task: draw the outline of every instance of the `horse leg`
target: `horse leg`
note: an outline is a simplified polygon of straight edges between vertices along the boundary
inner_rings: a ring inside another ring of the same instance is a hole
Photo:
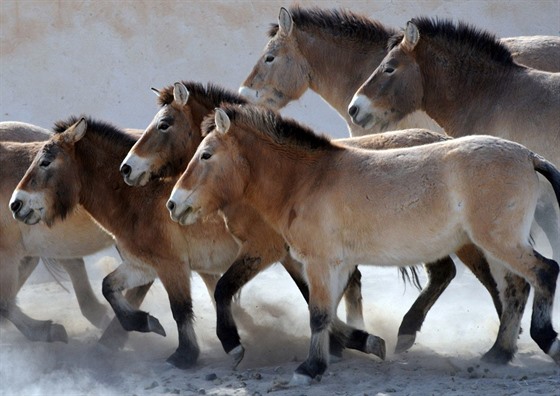
[[[200,352],[194,329],[194,317],[191,293],[190,274],[188,271],[160,271],[159,276],[168,294],[173,317],[177,325],[179,342],[178,348],[166,361],[176,367],[182,369],[186,369],[195,365]]]
[[[115,316],[103,333],[98,343],[112,350],[123,348],[125,343],[128,338],[128,331],[125,330],[120,323],[117,317]],[[143,301],[148,291],[153,283],[153,281],[144,285],[132,288],[126,291],[125,297],[128,302],[134,309],[138,309]]]
[[[458,257],[472,272],[488,291],[490,294],[498,316],[501,318],[502,314],[502,306],[501,295],[487,260],[483,253],[473,244],[468,244],[459,249],[456,253]]]
[[[233,358],[233,367],[236,368],[243,358],[245,350],[240,341],[240,337],[238,331],[231,309],[231,304],[233,297],[242,287],[259,273],[270,266],[274,262],[269,260],[242,254],[237,256],[237,258],[227,271],[221,277],[216,286],[214,296],[216,304],[217,320],[216,332],[219,339],[225,352]]]
[[[128,331],[153,332],[165,336],[165,331],[157,319],[146,312],[135,309],[123,296],[121,292],[122,290],[144,285],[154,281],[157,275],[151,267],[135,265],[125,261],[112,272],[103,279],[102,288],[103,294],[113,309],[117,318],[124,329]]]
[[[202,272],[198,272],[199,275],[203,281],[206,287],[210,297],[215,309],[216,309],[216,305],[215,301],[214,296],[218,281],[220,280],[221,276],[222,275],[206,273]]]
[[[484,248],[488,260],[495,259],[504,264],[510,270],[522,276],[530,283],[534,290],[533,310],[531,320],[531,336],[543,351],[552,357],[556,363],[560,365],[560,342],[557,337],[558,333],[553,329],[551,315],[558,274],[560,270],[558,265],[555,261],[542,256],[528,244],[523,245],[519,244],[505,251],[500,245],[494,244],[488,248]]]
[[[4,317],[15,325],[16,328],[28,339],[32,341],[54,342],[58,341],[68,343],[68,336],[64,326],[52,322],[51,320],[43,321],[33,319],[23,313],[13,300],[9,301],[2,300],[0,303],[0,315]]]
[[[424,320],[428,312],[439,297],[447,287],[456,274],[456,268],[454,262],[449,256],[432,263],[424,264],[428,278],[428,282],[425,288],[421,292],[409,310],[404,316],[398,332],[398,339],[395,352],[400,353],[409,349],[414,343],[416,337],[416,333],[420,330]]]
[[[39,257],[30,257],[28,256],[21,259],[20,262],[18,272],[18,282],[17,293],[25,283],[31,274],[37,266],[39,262]]]
[[[83,259],[78,258],[76,259],[70,259],[58,260],[70,277],[82,314],[93,324],[98,328],[102,328],[106,327],[110,320],[108,315],[106,306],[99,302],[92,289]]]
[[[309,354],[307,358],[296,370],[292,379],[291,383],[297,385],[308,384],[315,378],[320,378],[328,366],[329,342],[329,331],[336,315],[336,306],[341,297],[350,275],[351,270],[339,265],[335,265],[327,261],[326,265],[319,260],[314,260],[307,263],[305,268],[308,281],[310,298],[309,303],[311,335]],[[377,337],[378,349],[384,351],[384,341]]]
[[[347,324],[355,328],[364,329],[365,325],[363,315],[362,297],[361,288],[361,273],[357,266],[356,266],[349,279],[343,295],[345,303],[346,313],[346,320]]]
[[[520,324],[529,293],[530,289],[529,285],[523,278],[516,275],[509,271],[499,263],[495,263],[491,265],[491,269],[494,275],[493,279],[497,280],[497,288],[499,288],[499,294],[502,301],[501,306],[503,308],[500,315],[500,325],[497,337],[495,342],[491,349],[483,355],[482,360],[490,363],[499,364],[507,364],[513,357],[517,349],[517,341],[520,330]]]

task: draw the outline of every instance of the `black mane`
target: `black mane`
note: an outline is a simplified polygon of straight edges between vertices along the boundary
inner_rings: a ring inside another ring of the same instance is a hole
[[[326,136],[316,134],[309,128],[292,119],[282,117],[276,112],[264,107],[252,105],[240,106],[224,105],[220,108],[225,111],[232,123],[238,122],[246,125],[259,134],[263,135],[266,139],[270,139],[279,144],[286,144],[310,150],[332,150],[338,147],[331,144],[330,139]],[[205,135],[211,132],[215,127],[214,115],[213,113],[206,118],[202,124],[202,128]]]
[[[395,29],[385,26],[379,22],[367,18],[367,17],[342,9],[325,10],[318,7],[302,8],[299,6],[293,6],[288,10],[292,17],[295,25],[301,30],[316,29],[327,32],[333,36],[351,39],[361,42],[381,41],[385,42],[393,35],[397,33]],[[275,36],[278,30],[278,24],[272,24],[268,33],[270,38]]]
[[[87,134],[94,134],[101,137],[105,140],[107,140],[109,144],[123,144],[132,146],[136,142],[135,138],[121,129],[107,122],[96,120],[88,116],[82,116],[71,116],[64,120],[56,121],[53,128],[53,132],[56,134],[62,133],[71,126],[83,118],[86,120],[87,126]]]
[[[201,83],[189,81],[181,81],[187,88],[190,94],[200,103],[210,108],[218,107],[221,103],[244,104],[248,101],[235,92],[231,91],[212,83],[209,83],[205,86]],[[174,86],[170,85],[162,89],[159,96],[158,102],[160,106],[168,105],[174,101],[173,92]]]
[[[424,37],[436,39],[442,39],[449,42],[455,43],[459,46],[467,46],[487,55],[491,59],[505,65],[510,65],[514,63],[511,53],[508,48],[497,39],[495,35],[491,33],[464,22],[453,23],[451,20],[425,17],[418,17],[411,20],[418,28],[421,36],[420,40]],[[399,33],[391,38],[389,42],[389,49],[399,44],[403,37],[403,33]]]

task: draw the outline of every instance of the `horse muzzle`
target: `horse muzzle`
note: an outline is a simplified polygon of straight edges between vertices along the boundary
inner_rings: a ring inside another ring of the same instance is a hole
[[[32,225],[37,224],[41,220],[43,211],[42,208],[38,209],[34,209],[30,207],[24,198],[19,196],[18,192],[14,192],[14,193],[9,203],[9,207],[11,211],[14,218],[15,219],[24,223],[28,225]]]

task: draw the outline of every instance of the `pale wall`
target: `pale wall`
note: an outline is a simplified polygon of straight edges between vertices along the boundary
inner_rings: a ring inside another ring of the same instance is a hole
[[[161,87],[179,80],[211,81],[236,90],[256,61],[267,40],[266,32],[270,23],[276,22],[279,7],[292,5],[290,1],[72,1],[21,1],[1,0],[0,24],[1,28],[0,47],[0,120],[17,120],[50,127],[55,120],[84,113],[126,127],[145,128],[156,111],[155,96],[149,91],[149,87]],[[558,35],[560,31],[560,1],[434,1],[305,1],[302,5],[340,6],[362,13],[396,27],[402,27],[410,17],[424,15],[462,19],[492,31],[500,37],[537,34]],[[320,130],[339,137],[347,134],[344,122],[330,108],[312,94],[307,94],[302,102],[291,106],[284,112]]]

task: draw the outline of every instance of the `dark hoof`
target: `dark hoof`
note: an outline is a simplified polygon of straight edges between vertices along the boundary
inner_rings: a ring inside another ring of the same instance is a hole
[[[395,353],[399,354],[404,352],[411,348],[414,344],[416,336],[416,334],[408,335],[410,334],[407,334],[403,335],[399,335],[398,337],[397,344],[395,348]]]
[[[190,354],[180,353],[179,351],[175,351],[166,361],[168,363],[180,369],[188,369],[193,367],[196,363],[198,357],[198,353],[188,355]]]
[[[502,348],[496,347],[494,346],[487,352],[482,356],[481,360],[488,363],[499,365],[505,365],[509,363],[513,358],[515,352],[506,350]]]
[[[228,354],[233,360],[233,364],[232,369],[236,369],[239,364],[242,360],[244,356],[245,350],[243,346],[239,345],[230,351]]]
[[[135,331],[147,333],[148,332],[153,332],[166,337],[166,333],[164,329],[157,318],[154,317],[145,312],[138,311],[120,321],[123,328],[128,331]]]
[[[48,342],[61,342],[68,343],[68,336],[64,326],[63,326],[59,324],[51,324],[49,331]]]
[[[377,336],[373,335],[369,335],[367,340],[366,347],[366,352],[378,356],[380,359],[385,360],[386,354],[386,346],[385,341],[381,338]]]

